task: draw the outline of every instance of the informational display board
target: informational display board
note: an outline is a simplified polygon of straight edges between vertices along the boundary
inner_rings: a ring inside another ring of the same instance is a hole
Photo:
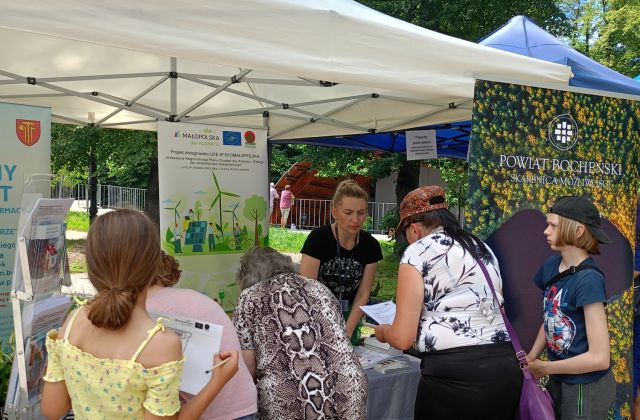
[[[226,311],[233,310],[239,292],[235,280],[235,274],[239,266],[238,261],[244,251],[256,245],[266,245],[268,234],[268,200],[269,188],[266,131],[260,130],[197,124],[158,122],[158,143],[160,212],[160,225],[162,246],[165,251],[179,260],[182,274],[178,287],[188,288],[200,291],[219,302]]]
[[[406,148],[407,160],[421,160],[436,159],[438,156],[437,152],[436,131],[434,130],[415,130],[415,131],[406,131]]]
[[[0,295],[0,337],[3,351],[9,351],[8,340],[13,330],[12,311],[9,295],[13,273],[17,234],[21,209],[23,186],[26,178],[33,174],[48,174],[50,170],[51,113],[49,108],[0,103]]]
[[[530,348],[541,324],[543,307],[542,292],[533,283],[533,277],[546,258],[557,253],[550,249],[543,232],[546,227],[546,214],[557,199],[567,195],[581,195],[589,197],[601,212],[603,228],[614,243],[600,246],[601,254],[593,257],[605,274],[612,368],[617,385],[614,418],[623,418],[630,412],[632,392],[631,388],[633,291],[631,287],[635,235],[640,135],[640,104],[630,100],[508,84],[478,81],[475,90],[469,165],[469,192],[466,216],[467,228],[489,243],[498,258],[504,283],[506,309],[526,351]],[[566,338],[571,341],[571,330]]]

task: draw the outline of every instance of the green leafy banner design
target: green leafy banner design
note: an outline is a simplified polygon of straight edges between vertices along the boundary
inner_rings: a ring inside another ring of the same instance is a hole
[[[558,197],[566,195],[585,195],[590,197],[601,211],[603,217],[609,220],[629,242],[632,250],[635,240],[635,232],[640,144],[640,106],[637,101],[479,80],[476,84],[469,158],[469,182],[466,227],[483,239],[487,239],[515,214],[524,209],[536,209],[544,214]],[[633,292],[630,288],[608,305],[613,372],[618,384],[617,401],[609,414],[618,418],[630,417],[631,320]],[[522,268],[523,281],[529,281],[542,261],[530,261],[531,267]],[[526,251],[527,244],[517,244]]]

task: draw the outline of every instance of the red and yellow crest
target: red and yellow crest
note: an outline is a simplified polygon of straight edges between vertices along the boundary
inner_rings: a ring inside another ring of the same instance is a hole
[[[28,120],[16,119],[16,134],[18,138],[21,142],[27,146],[33,146],[39,141],[41,133],[41,126],[40,121],[32,120]]]

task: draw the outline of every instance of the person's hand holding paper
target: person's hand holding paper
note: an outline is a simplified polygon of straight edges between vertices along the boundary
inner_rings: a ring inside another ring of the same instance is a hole
[[[386,301],[378,304],[372,305],[360,306],[361,310],[371,318],[379,325],[386,324],[392,325],[395,317],[396,310],[396,306],[394,302],[390,301]]]

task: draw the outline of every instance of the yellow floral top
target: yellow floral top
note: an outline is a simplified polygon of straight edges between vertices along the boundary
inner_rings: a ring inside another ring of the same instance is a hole
[[[156,332],[165,329],[160,318],[154,328],[149,331],[147,337],[130,360],[119,360],[98,358],[76,347],[68,341],[68,335],[79,310],[74,313],[63,338],[59,339],[57,330],[53,330],[48,333],[46,340],[48,355],[48,366],[44,380],[50,382],[65,381],[67,389],[71,398],[75,419],[144,419],[144,408],[157,416],[169,416],[174,414],[180,409],[179,388],[184,359],[166,363],[154,368],[145,368],[136,360],[146,345]]]

